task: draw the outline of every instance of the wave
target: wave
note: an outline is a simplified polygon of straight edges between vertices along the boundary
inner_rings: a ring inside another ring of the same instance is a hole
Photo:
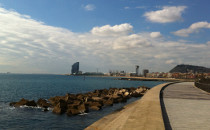
[[[86,112],[80,114],[78,115],[83,115],[81,116],[86,115],[89,113],[84,113]]]

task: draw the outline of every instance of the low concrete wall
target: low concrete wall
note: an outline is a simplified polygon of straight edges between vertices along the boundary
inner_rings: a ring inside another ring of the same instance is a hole
[[[117,112],[112,113],[102,118],[85,129],[88,130],[111,130],[118,129],[122,130],[133,129],[143,130],[148,129],[148,130],[152,129],[159,130],[163,130],[165,129],[164,125],[164,121],[163,121],[161,108],[160,101],[160,92],[162,88],[171,83],[164,83],[166,84],[161,84],[154,87],[147,92],[141,99],[134,102],[123,107],[123,109]]]
[[[210,93],[210,84],[206,84],[197,82],[195,82],[195,86],[209,93]]]

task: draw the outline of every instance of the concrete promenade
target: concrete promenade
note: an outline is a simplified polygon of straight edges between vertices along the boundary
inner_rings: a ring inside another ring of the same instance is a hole
[[[164,84],[158,85],[149,90],[141,99],[123,107],[123,109],[117,112],[108,115],[97,121],[85,129],[88,130],[134,130],[165,130],[164,123],[162,116],[161,108],[159,94],[160,96],[160,91],[164,86],[169,84],[170,83],[166,83]]]
[[[210,124],[209,126],[210,118],[210,95],[207,93],[195,87],[193,82],[184,82],[182,83],[178,83],[170,85],[164,89],[163,94],[163,100],[165,107],[166,111],[170,124],[167,124],[166,130],[167,129],[182,130],[210,130]]]

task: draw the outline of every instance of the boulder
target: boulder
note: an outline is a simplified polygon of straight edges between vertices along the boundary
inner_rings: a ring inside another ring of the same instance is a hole
[[[67,102],[69,99],[70,101],[70,94],[68,93],[64,96],[64,100]]]
[[[119,89],[117,88],[110,88],[108,92],[108,95],[115,95],[119,93]]]
[[[103,104],[107,106],[112,106],[113,104],[113,100],[109,99],[110,100],[105,100],[104,99]]]
[[[112,95],[106,95],[106,96],[102,98],[105,100],[107,100],[112,98]]]
[[[11,103],[8,105],[13,106],[18,102],[10,102]]]
[[[104,93],[100,93],[98,96],[102,98],[108,95]]]
[[[47,100],[41,98],[37,101],[37,105],[44,108],[47,108],[51,106],[47,101]]]
[[[87,96],[85,96],[84,99],[84,103],[88,101],[89,97]]]
[[[97,102],[86,102],[85,105],[91,109],[91,108],[96,108],[97,106],[100,110],[101,109],[103,105],[101,103]],[[94,110],[95,110],[96,109],[94,109]]]
[[[13,106],[18,107],[25,105],[26,105],[27,101],[28,103],[29,101],[23,98]]]
[[[145,88],[147,87],[143,88],[143,91],[140,93],[145,94],[149,89],[150,88]]]
[[[74,104],[74,100],[70,99],[66,101],[67,100],[64,100],[68,103],[66,104]]]
[[[68,110],[67,108],[66,114],[69,116],[80,114],[86,112],[88,112],[88,108],[86,107],[84,103],[79,105],[69,104],[68,106]]]
[[[74,100],[72,104],[77,105],[79,105],[83,102],[79,100],[78,100]]]
[[[80,113],[88,112],[88,110],[85,105],[84,102],[82,105],[81,103],[78,107],[77,105],[77,109],[81,112]]]
[[[69,108],[66,112],[67,115],[70,116],[80,114],[80,111],[77,109],[73,108]]]
[[[10,105],[11,106],[17,107],[24,106],[24,105],[29,106],[36,107],[37,105],[35,101],[33,100],[30,101],[23,98],[19,101],[17,102],[11,102]]]
[[[143,96],[143,94],[135,92],[133,92],[132,94],[131,92],[131,97],[139,97]]]
[[[121,100],[121,96],[115,95],[113,95],[112,98],[114,103],[119,103]]]
[[[101,107],[103,105],[98,102],[92,102],[91,101],[90,106],[96,106]]]
[[[96,106],[91,106],[90,109],[92,110],[96,110],[97,111],[101,109],[100,107]]]
[[[107,95],[108,94],[108,90],[107,89],[103,89],[99,92],[102,94]]]
[[[137,88],[135,91],[135,92],[140,93],[143,91],[144,91],[144,89],[140,87],[141,88]]]
[[[91,93],[91,97],[92,96],[98,97],[99,95],[99,93]]]
[[[79,100],[83,101],[84,99],[84,95],[82,94],[77,94],[76,96],[77,100]]]
[[[126,91],[126,89],[120,89],[119,92],[121,93],[125,93]]]
[[[85,94],[87,95],[85,96],[92,97],[93,92],[89,92]]]
[[[92,100],[97,102],[102,101],[102,98],[100,97],[92,97]]]
[[[33,99],[32,101],[28,101],[26,104],[26,106],[30,106],[35,107],[38,105],[36,103]]]
[[[48,100],[52,106],[56,106],[62,98],[63,101],[64,99],[65,101],[65,97],[59,96],[54,96],[56,97],[52,97]]]
[[[67,108],[67,104],[65,100],[60,99],[57,105],[54,107],[53,112],[57,114],[61,114],[65,112]]]
[[[68,104],[67,107],[67,109],[74,108],[76,109],[78,106],[79,105],[73,104]]]
[[[128,101],[126,100],[130,98],[128,96],[124,96],[124,94],[120,95],[119,96],[121,97],[117,99],[119,103],[120,102],[126,102]]]
[[[128,96],[129,94],[129,92],[125,92],[124,95],[124,96]]]
[[[129,87],[131,88],[128,88],[128,92],[131,93],[135,91],[137,89],[133,87]]]
[[[65,96],[65,99],[66,101],[71,100],[76,100],[77,98],[78,97],[74,94],[69,94],[68,92]]]

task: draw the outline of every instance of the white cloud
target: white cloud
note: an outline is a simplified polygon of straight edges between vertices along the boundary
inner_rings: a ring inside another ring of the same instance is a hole
[[[82,33],[75,33],[63,28],[60,28],[46,25],[42,22],[37,21],[16,12],[0,8],[0,66],[6,66],[7,66],[7,70],[0,67],[0,72],[4,72],[11,71],[9,72],[36,73],[68,73],[72,64],[77,61],[81,61],[81,71],[95,71],[95,68],[99,68],[102,71],[106,72],[110,69],[115,70],[125,70],[128,72],[133,70],[136,64],[140,65],[144,68],[153,68],[154,71],[166,71],[170,70],[169,65],[164,63],[172,63],[171,59],[180,63],[184,63],[206,65],[210,66],[209,60],[210,52],[210,47],[209,42],[202,44],[191,44],[184,41],[169,41],[163,37],[160,39],[151,38],[151,33],[147,32],[141,33],[132,33],[133,26],[127,23],[111,26],[112,25],[107,25],[100,27],[93,27],[93,29],[88,32]],[[155,37],[160,36],[160,33],[156,32]]]
[[[181,16],[183,12],[186,8],[186,6],[165,6],[161,9],[163,10],[161,10],[146,12],[144,15],[148,20],[152,22],[163,23],[168,23],[177,21],[182,19],[182,17]]]
[[[175,62],[175,61],[171,59],[172,60],[168,60],[167,59],[166,64],[174,64]]]
[[[89,5],[84,6],[84,9],[88,11],[92,11],[95,10],[95,5],[91,4],[87,4]]]
[[[100,27],[94,27],[91,31],[92,34],[100,36],[116,36],[130,34],[128,33],[132,32],[133,26],[127,23],[122,24],[113,26],[107,25]]]
[[[125,9],[129,9],[131,8],[127,6],[125,7],[123,8]]]
[[[158,59],[164,59],[169,57],[170,56],[166,53],[161,53],[154,56],[154,57]]]
[[[158,38],[162,37],[161,33],[159,32],[151,32],[150,35],[150,37],[154,38]]]
[[[201,30],[199,29],[206,28],[210,29],[210,23],[209,23],[205,21],[201,21],[203,22],[198,22],[194,23],[188,28],[179,30],[175,32],[173,32],[173,34],[178,36],[187,37],[189,36],[189,34],[198,32]]]
[[[136,34],[131,34],[133,35],[124,36],[116,39],[113,43],[113,48],[114,50],[121,49],[131,49],[140,48],[148,46],[150,46],[150,45],[149,41],[140,35]]]

